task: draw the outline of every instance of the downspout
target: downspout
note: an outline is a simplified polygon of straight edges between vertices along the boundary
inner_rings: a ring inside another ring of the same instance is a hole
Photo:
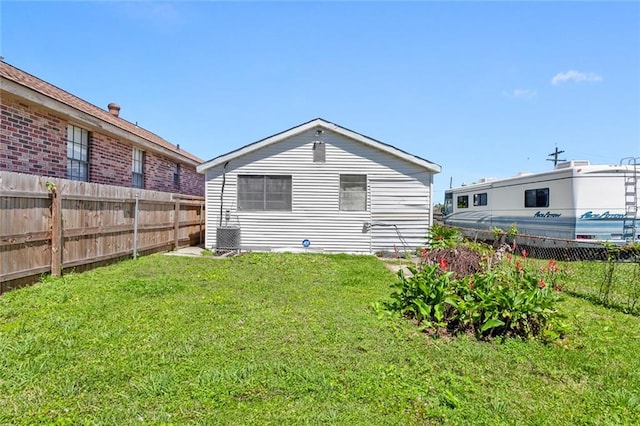
[[[226,166],[227,168],[229,162],[228,161],[224,163],[223,168],[223,177],[221,190],[220,201],[220,214],[219,227],[222,227],[223,204],[223,200],[224,192],[226,181]]]
[[[433,172],[430,176],[430,180],[429,199],[429,228],[432,228],[434,224],[433,220],[434,216],[434,211],[433,213],[434,205],[434,199],[433,201],[434,196],[433,191],[434,186],[433,182],[434,180],[434,176]]]

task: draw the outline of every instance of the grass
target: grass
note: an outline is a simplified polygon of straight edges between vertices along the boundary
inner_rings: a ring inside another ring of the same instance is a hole
[[[571,280],[567,289],[571,293],[629,313],[640,315],[640,263],[623,262],[610,264],[605,262],[572,262],[565,265],[570,276],[580,278]]]
[[[488,343],[465,337],[449,340],[428,338],[407,321],[377,317],[369,307],[372,301],[388,300],[394,276],[377,258],[339,255],[252,254],[226,260],[155,255],[57,279],[48,278],[38,285],[8,293],[0,298],[0,424],[390,424],[516,424],[521,425],[640,424],[640,318],[591,304],[588,300],[566,296],[560,306],[572,327],[569,338],[559,346],[513,340]]]
[[[563,288],[568,294],[586,299],[598,304],[616,309],[626,313],[630,313],[636,316],[640,315],[640,262],[616,262],[610,263],[602,261],[574,261],[572,262],[558,262],[559,268],[559,282],[563,284]],[[536,269],[543,268],[548,261],[537,259],[526,259]]]

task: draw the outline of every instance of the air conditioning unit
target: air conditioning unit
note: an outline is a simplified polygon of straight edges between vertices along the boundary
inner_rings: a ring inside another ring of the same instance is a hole
[[[216,238],[216,249],[221,250],[240,250],[240,242],[241,236],[240,227],[234,226],[224,226],[220,227],[217,227]]]
[[[568,161],[559,163],[555,166],[555,169],[562,169],[574,167],[585,166],[589,166],[590,164],[589,160],[572,160]]]

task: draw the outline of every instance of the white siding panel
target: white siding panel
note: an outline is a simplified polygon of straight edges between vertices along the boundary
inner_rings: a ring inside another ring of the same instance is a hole
[[[431,202],[430,187],[414,179],[408,178],[399,178],[395,179],[375,180],[370,181],[372,202],[372,249],[375,253],[379,251],[388,252],[396,250],[413,249],[424,246],[426,234],[430,224],[430,206]]]
[[[374,227],[370,232],[363,232],[363,226],[368,223],[382,221],[395,224],[405,239],[416,247],[423,244],[429,222],[431,205],[430,189],[432,174],[421,167],[333,132],[326,130],[320,139],[326,144],[326,163],[313,163],[313,146],[315,131],[306,132],[229,161],[226,168],[222,215],[223,225],[240,226],[242,249],[267,250],[302,248],[303,239],[311,240],[311,249],[332,252],[350,252],[369,253],[393,248],[399,241],[395,228]],[[242,174],[275,175],[292,175],[292,212],[259,212],[237,211],[237,176]],[[367,212],[344,212],[339,210],[339,174],[367,174],[369,183]],[[206,173],[207,224],[206,247],[214,247],[216,242],[216,228],[220,222],[220,196],[222,188],[222,167],[212,167]],[[230,221],[224,220],[226,209],[230,214]]]

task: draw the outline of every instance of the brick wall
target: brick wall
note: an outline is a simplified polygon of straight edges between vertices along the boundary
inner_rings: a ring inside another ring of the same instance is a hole
[[[180,185],[181,193],[192,195],[204,196],[204,187],[205,189],[204,180],[204,175],[196,172],[194,167],[191,168],[183,167],[181,171],[180,181]]]
[[[67,119],[55,115],[50,111],[37,105],[25,103],[18,99],[3,93],[0,112],[0,170],[64,178],[67,176],[66,163],[66,137]],[[132,186],[132,144],[87,128],[90,132],[89,153],[89,182],[122,186]],[[191,195],[204,196],[204,176],[195,172],[195,166],[180,164],[180,183],[175,187],[173,173],[176,160],[150,151],[146,151],[144,163],[144,189],[168,192],[174,192]]]
[[[90,132],[89,155],[89,180],[96,183],[121,186],[132,186],[132,147],[121,143],[116,139],[110,137],[96,132]]]
[[[0,152],[0,170],[65,178],[66,174],[66,121],[62,120],[43,109],[23,104],[16,100],[3,96],[0,108],[0,138],[2,142]]]

